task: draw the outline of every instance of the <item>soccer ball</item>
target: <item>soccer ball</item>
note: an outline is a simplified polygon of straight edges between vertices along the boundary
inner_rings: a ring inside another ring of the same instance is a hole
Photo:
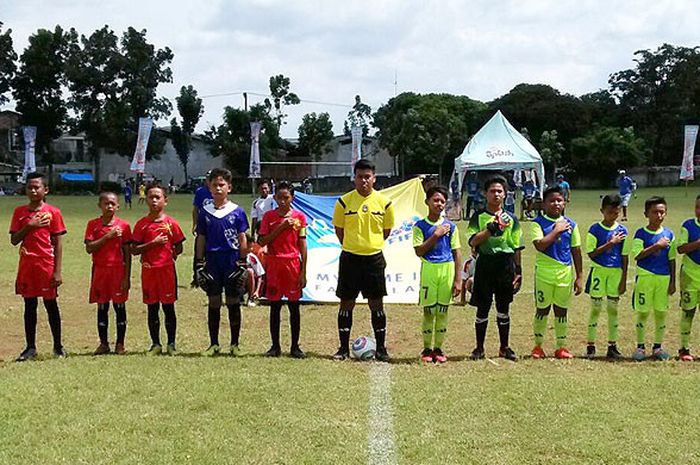
[[[355,359],[363,361],[370,360],[374,358],[376,353],[376,343],[374,339],[369,337],[361,336],[354,340],[352,346],[352,354]]]

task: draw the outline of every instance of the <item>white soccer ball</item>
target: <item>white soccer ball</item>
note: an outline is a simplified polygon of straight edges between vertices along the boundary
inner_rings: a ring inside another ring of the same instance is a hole
[[[374,339],[370,337],[361,336],[354,340],[352,346],[352,354],[353,358],[363,361],[370,360],[374,358],[376,353],[376,343]]]

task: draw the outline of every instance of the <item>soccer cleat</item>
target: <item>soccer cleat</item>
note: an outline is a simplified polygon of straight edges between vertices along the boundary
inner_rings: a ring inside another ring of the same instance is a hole
[[[37,352],[35,348],[25,348],[16,359],[17,362],[21,362],[26,361],[33,360],[37,357]]]
[[[473,360],[481,360],[485,358],[485,354],[483,350],[484,349],[476,348],[471,352],[470,358]]]
[[[241,352],[239,346],[236,344],[232,344],[229,349],[229,354],[234,357],[236,357],[240,356]]]
[[[595,345],[591,344],[587,344],[586,350],[585,357],[589,359],[594,359],[594,358],[596,354],[596,349]]]
[[[645,348],[641,347],[638,347],[633,354],[632,357],[634,360],[640,362],[645,360],[646,358],[646,353]]]
[[[433,356],[434,362],[440,364],[445,363],[447,362],[447,358],[446,356],[440,348],[435,348],[433,352]]]
[[[65,358],[67,357],[67,353],[63,347],[61,346],[62,347],[54,348],[53,350],[53,354],[54,358]]]
[[[610,346],[609,344],[607,351],[606,356],[608,359],[617,360],[621,359],[623,357],[621,353],[615,344],[611,344]]]
[[[390,357],[386,348],[384,347],[377,347],[375,355],[375,359],[378,361],[383,362],[388,362],[390,361]]]
[[[290,354],[292,358],[301,359],[305,359],[306,355],[303,351],[299,346],[295,346],[290,349]]]
[[[148,357],[149,356],[154,356],[161,355],[163,350],[162,351],[162,346],[159,344],[153,344],[147,352]]]
[[[109,345],[109,344],[104,343],[100,343],[94,352],[93,356],[94,355],[98,356],[101,355],[109,354],[111,351]]]
[[[531,357],[534,359],[542,359],[546,358],[546,355],[544,351],[541,346],[537,345],[532,349],[531,353]]]
[[[683,348],[678,351],[679,356],[679,360],[686,362],[691,362],[695,359],[694,358],[691,354],[689,349],[687,348]]]
[[[209,348],[204,351],[203,351],[202,355],[208,357],[213,357],[219,354],[220,352],[220,347],[218,344],[214,344],[207,347]]]
[[[658,348],[653,349],[653,357],[657,360],[661,361],[665,361],[669,360],[670,357],[668,353],[662,347],[658,347]]]
[[[421,353],[420,360],[425,363],[432,363],[434,362],[432,349],[428,348],[425,348]]]
[[[348,348],[340,347],[337,351],[333,356],[334,361],[335,360],[339,360],[340,361],[348,359],[350,357],[349,350]]]
[[[274,346],[273,344],[264,355],[267,357],[279,357],[281,354],[281,348],[278,346]]]
[[[116,343],[115,346],[115,353],[118,355],[124,355],[126,352],[125,347],[123,343]]]
[[[172,356],[177,355],[178,352],[174,343],[168,343],[166,347],[167,355]]]
[[[499,355],[498,355],[500,358],[504,358],[511,361],[515,361],[517,360],[517,356],[513,350],[509,347],[505,347],[504,349],[503,347],[499,349]]]
[[[566,348],[563,347],[556,350],[555,351],[554,355],[556,359],[573,359],[574,355]]]

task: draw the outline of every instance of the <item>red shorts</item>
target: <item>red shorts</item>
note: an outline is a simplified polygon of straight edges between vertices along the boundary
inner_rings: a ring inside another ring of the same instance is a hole
[[[172,304],[176,302],[177,298],[177,277],[174,263],[174,265],[150,268],[142,267],[142,281],[143,303],[148,305],[157,303],[168,304]]]
[[[265,297],[270,301],[278,301],[285,297],[290,301],[297,301],[301,298],[302,290],[299,285],[299,279],[301,272],[301,262],[299,258],[281,258],[268,256],[265,270],[266,284]]]
[[[41,259],[33,257],[28,258],[21,257],[19,263],[17,276],[15,286],[15,293],[25,298],[29,298],[40,297],[47,300],[53,300],[58,297],[57,287],[52,287],[51,282],[54,270],[54,259]]]
[[[90,303],[102,304],[112,302],[116,304],[120,304],[124,303],[128,300],[129,290],[122,290],[121,286],[125,273],[125,266],[101,266],[93,265],[91,279],[91,284],[89,298]]]

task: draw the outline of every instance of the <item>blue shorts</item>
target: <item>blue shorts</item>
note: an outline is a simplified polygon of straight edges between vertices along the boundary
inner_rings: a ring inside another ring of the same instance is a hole
[[[240,257],[239,251],[228,251],[226,252],[207,252],[205,256],[206,260],[205,270],[210,274],[213,279],[207,290],[207,295],[212,296],[219,296],[225,291],[227,297],[242,297],[245,293],[245,288],[229,282],[228,278],[238,267],[237,262]]]

